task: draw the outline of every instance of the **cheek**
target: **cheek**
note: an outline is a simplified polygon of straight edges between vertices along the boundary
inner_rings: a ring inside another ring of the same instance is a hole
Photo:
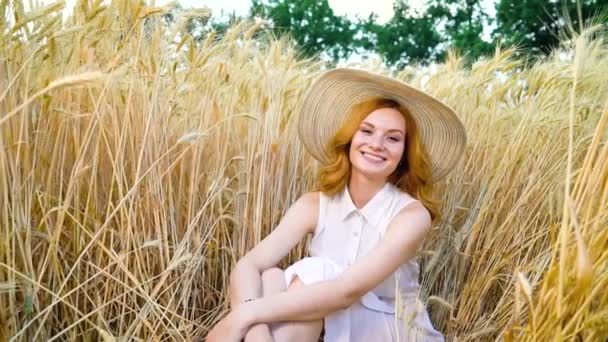
[[[363,135],[358,132],[352,137],[351,142],[351,146],[355,146],[355,147],[359,145],[363,142],[364,138]]]
[[[350,150],[351,156],[358,151],[361,147],[361,146],[365,144],[365,137],[359,134],[355,134],[351,140],[350,146]]]
[[[392,155],[394,160],[400,161],[404,152],[404,146],[400,144],[395,146],[390,149],[391,153],[391,157]]]

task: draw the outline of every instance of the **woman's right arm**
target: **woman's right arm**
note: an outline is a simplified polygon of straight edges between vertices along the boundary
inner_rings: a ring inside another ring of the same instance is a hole
[[[231,272],[230,279],[230,300],[232,309],[248,298],[258,298],[262,297],[262,284],[260,271],[252,265],[248,265],[242,258]],[[244,342],[271,342],[273,341],[270,329],[268,324],[256,324],[251,327],[245,336]]]
[[[262,288],[261,273],[266,270],[277,265],[307,234],[313,232],[317,223],[319,207],[319,192],[303,194],[287,211],[279,224],[274,230],[243,257],[237,263],[230,275],[230,296],[231,306],[235,307],[246,299],[262,297]],[[269,338],[269,329],[265,323],[252,327],[245,340],[253,340],[252,334],[264,339]]]

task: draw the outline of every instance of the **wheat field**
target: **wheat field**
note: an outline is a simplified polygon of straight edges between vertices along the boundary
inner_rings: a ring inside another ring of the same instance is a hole
[[[169,24],[162,17],[171,7],[149,7],[138,1],[79,1],[69,16],[60,12],[66,4],[59,2],[26,10],[22,1],[0,1],[0,306],[0,340],[155,340],[201,340],[212,323],[228,310],[226,289],[230,268],[249,249],[273,229],[289,205],[303,192],[314,189],[317,166],[297,140],[294,115],[310,82],[325,68],[322,62],[302,58],[292,41],[264,34],[263,23],[235,23],[223,36],[210,31],[199,41],[186,33],[189,19],[209,17],[208,10],[188,11]],[[422,272],[420,302],[430,312],[434,325],[451,341],[604,341],[608,340],[608,183],[608,48],[605,31],[593,26],[563,42],[559,51],[531,65],[517,58],[514,48],[506,47],[466,68],[463,58],[453,52],[434,72],[414,64],[393,74],[445,101],[458,113],[467,128],[468,142],[464,158],[436,190],[443,201],[441,217],[420,253]],[[380,64],[371,62],[356,66],[387,74],[391,73]],[[304,244],[283,261],[282,266],[303,256]]]

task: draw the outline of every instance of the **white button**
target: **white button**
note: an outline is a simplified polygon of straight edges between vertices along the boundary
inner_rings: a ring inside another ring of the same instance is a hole
[[[358,233],[355,231],[353,231],[353,236],[356,237],[358,236]]]

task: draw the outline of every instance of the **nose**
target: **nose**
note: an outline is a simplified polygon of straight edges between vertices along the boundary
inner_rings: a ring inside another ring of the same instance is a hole
[[[380,151],[383,150],[383,140],[381,135],[376,135],[372,137],[370,137],[370,140],[368,144],[370,148],[376,151]]]

